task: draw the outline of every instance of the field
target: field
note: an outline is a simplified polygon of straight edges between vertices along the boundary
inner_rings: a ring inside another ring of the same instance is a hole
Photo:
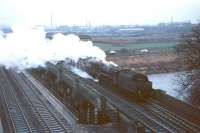
[[[146,43],[130,44],[114,44],[98,43],[94,43],[94,45],[99,47],[105,51],[115,51],[123,49],[135,50],[146,49],[162,48],[171,48],[176,46],[177,44],[176,42],[173,42],[169,43]]]
[[[98,46],[99,47],[105,51],[116,51],[116,53],[115,54],[107,52],[107,56],[106,59],[114,62],[120,66],[132,69],[133,70],[146,74],[166,73],[171,72],[182,71],[182,68],[185,69],[179,65],[181,65],[181,64],[177,54],[174,48],[179,44],[175,42],[167,43],[159,42],[161,43],[148,43],[128,44],[122,44],[124,45],[117,44],[95,43],[94,45]],[[142,50],[143,49],[147,49],[150,51],[146,52],[141,52],[138,50]],[[129,51],[121,51],[121,49],[126,49]]]

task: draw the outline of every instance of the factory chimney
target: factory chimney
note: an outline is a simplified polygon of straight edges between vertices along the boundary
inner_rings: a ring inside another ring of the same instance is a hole
[[[53,14],[51,12],[50,19],[50,28],[53,29]]]

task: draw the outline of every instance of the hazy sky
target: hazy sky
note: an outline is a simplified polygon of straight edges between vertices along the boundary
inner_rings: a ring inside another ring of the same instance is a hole
[[[69,25],[75,24],[79,25],[83,25],[88,22],[91,22],[92,25],[109,24],[156,24],[160,22],[169,22],[172,17],[174,21],[188,21],[197,22],[200,18],[200,0],[0,0],[0,25],[27,24],[51,25],[50,24],[51,13],[53,17],[53,24],[56,25],[68,24]]]

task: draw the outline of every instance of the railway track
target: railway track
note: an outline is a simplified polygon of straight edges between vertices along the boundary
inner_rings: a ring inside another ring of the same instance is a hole
[[[146,127],[150,129],[151,131],[156,132],[164,133],[168,132],[172,132],[173,131],[161,123],[157,122],[154,118],[149,117],[146,113],[138,109],[133,105],[125,101],[125,100],[115,96],[116,95],[111,94],[110,92],[110,94],[106,92],[104,92],[105,95],[103,96],[107,95],[107,100],[116,107],[122,112],[129,112],[126,115],[132,118],[133,119],[134,119],[141,122]],[[117,105],[116,104],[118,103],[121,102],[121,104]],[[134,115],[135,117],[131,116]],[[124,110],[125,108],[126,110],[126,111]],[[121,101],[118,101],[119,100]]]
[[[120,93],[110,89],[106,89],[114,93],[120,97],[122,97],[128,101],[140,110],[142,110],[139,112],[146,112],[146,114],[153,118],[158,122],[164,125],[169,128],[173,132],[180,133],[178,132],[189,133],[195,133],[200,132],[200,127],[197,125],[193,123],[188,120],[181,117],[171,112],[162,106],[161,103],[159,105],[158,102],[159,101],[149,102],[145,104],[136,104],[136,102],[132,99],[125,96],[127,95],[123,95]]]
[[[200,127],[197,125],[179,116],[178,115],[171,112],[160,105],[159,105],[157,101],[151,101],[153,102],[149,102],[148,105],[146,105],[150,110],[154,112],[161,117],[170,123],[177,127],[177,129],[179,129],[182,131],[180,132],[192,133],[196,133],[200,132]]]
[[[17,85],[21,85],[22,90],[27,100],[32,106],[35,110],[34,111],[36,115],[36,116],[44,127],[45,127],[46,131],[55,132],[73,132],[73,127],[60,115],[50,103],[46,102],[46,99],[42,96],[40,92],[38,92],[36,87],[23,73],[17,74],[13,72],[13,76],[15,77],[16,82],[20,83]]]
[[[122,113],[126,116],[127,116],[134,121],[138,121],[142,123],[147,129],[150,132],[157,132],[164,133],[173,132],[173,130],[169,128],[161,123],[160,123],[153,118],[149,117],[146,113],[140,110],[132,104],[131,103],[116,95],[102,87],[92,81],[85,79],[79,78],[79,80],[84,80],[84,82],[89,86],[93,86],[89,88],[94,88],[94,89],[90,91],[94,91],[97,94],[106,98],[108,102],[109,103],[115,107]],[[75,74],[74,74],[65,68],[64,67],[63,76],[65,75],[65,74],[73,76],[74,75],[75,77]],[[67,81],[66,82],[67,84]]]
[[[106,89],[115,94],[119,97],[123,97],[123,99],[124,99],[137,108],[139,112],[144,112],[144,115],[146,115],[150,117],[162,125],[165,125],[166,128],[171,130],[168,131],[175,133],[199,133],[200,131],[200,127],[189,121],[188,120],[181,117],[175,114],[164,108],[156,101],[154,101],[154,103],[149,102],[146,104],[136,104],[135,101],[128,98],[124,96],[120,96],[122,95],[117,92],[112,91],[114,90]]]
[[[6,111],[9,119],[10,119],[8,124],[9,126],[9,131],[7,132],[13,132],[20,133],[24,132],[29,133],[35,132],[58,133],[70,133],[74,131],[74,128],[58,111],[43,97],[41,95],[37,90],[33,83],[26,78],[23,74],[19,74],[12,70],[12,71],[7,72],[5,69],[1,68],[0,71],[1,76],[0,80],[1,84],[1,99],[2,99],[4,103],[4,107],[5,113]],[[16,91],[21,92],[21,97],[17,96]],[[35,121],[40,126],[36,126],[33,122]],[[22,104],[22,100],[23,98],[23,103],[24,102],[28,103],[26,105]],[[11,83],[12,80],[12,85]]]
[[[13,91],[13,89],[8,80],[4,70],[3,68],[0,68],[1,78],[0,83],[1,81],[1,90],[0,88],[1,95],[0,93],[4,109],[6,112],[8,116],[7,118],[9,118],[8,126],[8,130],[11,132],[20,132],[18,133],[25,132],[30,132],[30,133],[34,132],[34,130],[32,126],[30,124],[27,119],[27,115],[26,117],[22,109],[22,108],[19,103],[19,99],[18,99]]]
[[[86,79],[82,79],[87,83],[87,85],[93,86],[95,93],[106,98],[108,102],[115,106],[119,111],[124,113],[128,117],[140,122],[146,127],[150,129],[151,131],[156,132],[163,132],[182,133],[199,133],[200,131],[200,127],[189,121],[175,114],[164,108],[160,105],[155,103],[149,103],[144,105],[148,108],[144,108],[143,104],[142,106],[136,104],[119,96],[108,89],[101,87],[95,83],[92,83],[92,81]],[[67,74],[69,74],[68,70],[65,67],[63,72]],[[138,117],[132,117],[130,114],[137,116]]]
[[[161,124],[159,125],[165,125],[166,128],[171,130],[168,131],[175,133],[199,133],[200,131],[200,127],[185,119],[184,119],[177,115],[162,107],[161,105],[157,104],[157,101],[154,101],[154,103],[149,102],[146,104],[136,104],[135,101],[131,100],[130,99],[123,96],[123,100],[124,99],[129,103],[136,107],[139,113],[140,112],[145,115],[143,116],[149,116],[147,117],[151,118],[159,123]],[[119,97],[121,97],[121,94],[115,93],[116,92],[109,90],[111,89],[106,89],[115,94]]]

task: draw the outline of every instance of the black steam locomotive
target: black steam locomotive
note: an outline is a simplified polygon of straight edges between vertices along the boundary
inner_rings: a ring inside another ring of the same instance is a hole
[[[147,77],[148,76],[142,75],[144,74],[137,73],[129,69],[125,69],[120,67],[117,67],[113,65],[108,65],[101,62],[94,61],[89,59],[80,59],[78,63],[78,67],[84,70],[90,74],[92,76],[97,79],[98,79],[100,84],[107,85],[113,88],[117,88],[121,90],[123,90],[123,92],[127,92],[128,94],[133,96],[140,100],[140,101],[144,101],[151,97],[152,91],[152,82],[149,81]]]

